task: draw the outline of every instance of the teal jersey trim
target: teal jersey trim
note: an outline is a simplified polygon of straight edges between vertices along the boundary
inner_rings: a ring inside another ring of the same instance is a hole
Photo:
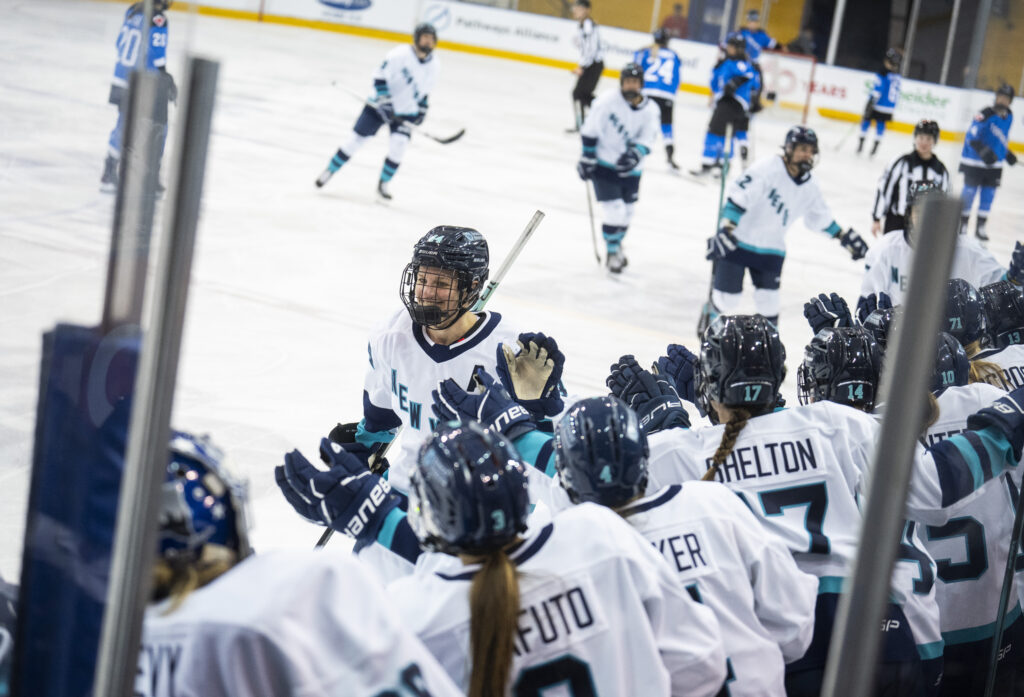
[[[1011,467],[1016,465],[1016,459],[1013,454],[1012,446],[1004,433],[998,429],[990,426],[976,431],[976,435],[983,445],[991,463],[991,477],[995,478],[1009,469],[1004,463],[1014,463]],[[985,476],[979,462],[978,471]]]
[[[827,234],[834,238],[838,236],[842,232],[842,228],[833,220],[828,227],[823,231]]]
[[[916,646],[917,651],[921,660],[930,660],[942,657],[945,643],[943,639],[938,641],[925,644],[921,644]]]
[[[377,542],[386,548],[391,549],[393,538],[396,530],[399,525],[406,517],[406,513],[397,508],[393,508],[388,514],[377,536]]]
[[[538,463],[537,459],[543,446],[549,442],[552,438],[549,434],[543,433],[537,430],[533,430],[521,436],[514,441],[514,446],[523,457],[525,461],[542,471],[549,477],[554,476],[554,456],[550,457],[548,463]]]
[[[825,577],[819,577],[819,583],[818,594],[836,593],[837,594],[842,592],[842,588],[845,579],[842,577],[835,577],[827,576]]]
[[[722,212],[722,217],[727,219],[734,223],[738,224],[740,219],[745,212],[745,210],[741,208],[731,200],[727,200],[726,204]]]
[[[947,645],[953,645],[973,642],[991,639],[995,633],[996,621],[976,627],[957,630],[942,633],[943,639]],[[1021,607],[1019,601],[1012,611],[1008,612],[1005,619],[1004,629],[1008,629],[1011,625],[1019,619],[1021,615]]]
[[[745,250],[759,254],[773,255],[783,257],[785,256],[785,251],[771,248],[763,248],[748,244],[741,241],[737,241],[737,246]]]
[[[374,432],[366,430],[365,425],[365,418],[359,422],[355,436],[356,442],[369,446],[378,443],[390,443],[396,435],[389,431]]]

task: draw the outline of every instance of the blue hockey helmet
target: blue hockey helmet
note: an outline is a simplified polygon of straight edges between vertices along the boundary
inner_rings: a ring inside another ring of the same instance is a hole
[[[420,447],[417,466],[411,476],[409,503],[409,522],[424,548],[451,554],[465,553],[479,554],[500,548],[511,542],[525,529],[529,506],[526,465],[512,444],[501,434],[486,430],[479,423],[454,421],[440,425],[430,439]]]
[[[205,436],[198,437],[184,432],[173,432],[170,442],[170,457],[162,490],[159,520],[159,555],[168,560],[198,560],[203,546],[210,543],[226,547],[236,552],[241,559],[250,553],[245,512],[246,486],[233,478],[222,466],[222,452]]]
[[[862,326],[871,333],[876,342],[884,352],[887,346],[888,338],[894,325],[894,322],[901,312],[901,308],[897,307],[888,307],[886,308],[878,308],[870,313],[863,321]]]
[[[980,293],[970,283],[963,279],[956,278],[949,281],[947,285],[947,295],[944,331],[947,331],[965,347],[972,343],[987,338],[987,324]]]
[[[697,397],[703,410],[710,415],[715,413],[710,402],[715,401],[727,407],[742,407],[760,413],[770,410],[776,404],[778,391],[785,377],[785,350],[775,326],[761,315],[719,315],[705,331],[702,341],[697,379]]]
[[[452,326],[464,312],[471,310],[479,299],[489,274],[489,252],[487,243],[482,234],[473,228],[446,225],[433,228],[415,244],[412,260],[405,268],[400,286],[400,296],[415,323],[440,330]],[[429,291],[434,297],[423,297]]]
[[[1006,279],[985,286],[980,289],[990,342],[994,347],[1003,348],[1011,345],[1024,343],[1024,297],[1020,288]]]
[[[952,386],[963,386],[968,384],[969,380],[970,362],[962,345],[952,334],[940,331],[937,350],[935,369],[933,373],[930,389],[936,395],[945,389]]]
[[[803,361],[798,370],[798,395],[801,405],[819,401],[830,401],[851,406],[869,413],[873,410],[878,392],[883,353],[871,332],[863,327],[823,328],[806,347]]]
[[[558,423],[554,436],[555,465],[563,488],[574,503],[592,502],[611,507],[617,507],[644,493],[647,484],[649,447],[646,437],[640,428],[637,414],[616,396],[603,396],[581,400],[576,403]]]

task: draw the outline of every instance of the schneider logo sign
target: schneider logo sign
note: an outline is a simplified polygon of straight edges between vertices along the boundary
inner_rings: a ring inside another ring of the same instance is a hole
[[[330,8],[341,10],[362,10],[366,9],[372,4],[372,0],[318,0],[319,3]]]

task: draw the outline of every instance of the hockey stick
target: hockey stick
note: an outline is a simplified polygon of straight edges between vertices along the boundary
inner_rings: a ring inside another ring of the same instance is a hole
[[[854,122],[848,130],[838,142],[835,146],[835,151],[841,150],[842,148],[849,139],[859,128],[861,122]]]
[[[1019,547],[1019,543],[1024,523],[1024,485],[1017,494],[1014,503],[1016,507],[1007,562],[1005,569],[999,604],[995,631],[989,661],[989,672],[987,676],[984,697],[992,697],[994,690],[999,658],[999,651],[1005,623],[1005,617],[1008,606],[1010,591],[1012,587]],[[1012,480],[1007,473],[1007,480],[1013,492]]]
[[[432,140],[441,144],[450,144],[460,139],[466,132],[466,128],[461,128],[453,134],[448,136],[441,136],[435,135],[424,129],[420,126],[407,120],[403,121],[410,129]],[[391,122],[376,105],[372,100],[368,100],[362,95],[335,81],[331,81],[331,85],[339,89],[355,99],[364,103],[374,109],[387,124]]]
[[[584,181],[587,197],[587,201],[592,243],[596,262],[601,266],[601,259],[599,251],[593,207],[593,198],[591,190],[591,183],[588,179]],[[582,115],[580,109],[576,109],[574,101],[574,107],[577,129],[578,132],[582,127]]]
[[[720,187],[720,193],[713,235],[718,233],[718,228],[721,218],[724,201],[724,192],[733,152],[733,144],[732,140],[733,128],[732,123],[728,123],[726,127],[725,142],[728,149],[728,154],[724,159],[721,176]],[[698,341],[702,339],[704,333],[711,321],[713,284],[717,263],[713,259],[711,277],[707,298],[698,321],[697,330]]]
[[[505,258],[494,278],[489,281],[476,304],[472,308],[473,313],[482,311],[537,228],[546,215],[538,209],[533,215]],[[393,438],[369,458],[368,467],[371,473],[381,475],[384,471],[383,464],[384,458],[391,447],[398,439],[404,427],[400,425],[396,430]],[[334,528],[328,527],[321,536],[316,544],[316,548],[323,547],[329,541],[334,533]]]

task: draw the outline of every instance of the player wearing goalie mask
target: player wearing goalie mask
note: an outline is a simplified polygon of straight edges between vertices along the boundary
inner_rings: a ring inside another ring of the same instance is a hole
[[[356,122],[348,140],[342,144],[316,181],[316,187],[323,187],[328,181],[382,126],[387,125],[390,131],[389,149],[381,173],[378,185],[378,194],[385,199],[391,199],[390,182],[400,165],[412,133],[409,124],[419,125],[425,120],[429,104],[429,96],[435,86],[439,69],[439,58],[433,53],[437,43],[437,32],[432,24],[422,23],[415,28],[412,44],[399,46],[389,51],[381,65],[373,75],[375,95],[368,100]]]
[[[606,265],[610,273],[620,273],[628,262],[622,251],[622,241],[628,229],[638,197],[643,158],[650,153],[660,130],[660,111],[656,104],[642,93],[644,82],[643,69],[635,63],[628,63],[620,73],[620,89],[603,93],[593,104],[581,128],[582,155],[576,170],[583,180],[592,180],[596,198],[601,203],[604,212],[602,230],[607,252]]]

